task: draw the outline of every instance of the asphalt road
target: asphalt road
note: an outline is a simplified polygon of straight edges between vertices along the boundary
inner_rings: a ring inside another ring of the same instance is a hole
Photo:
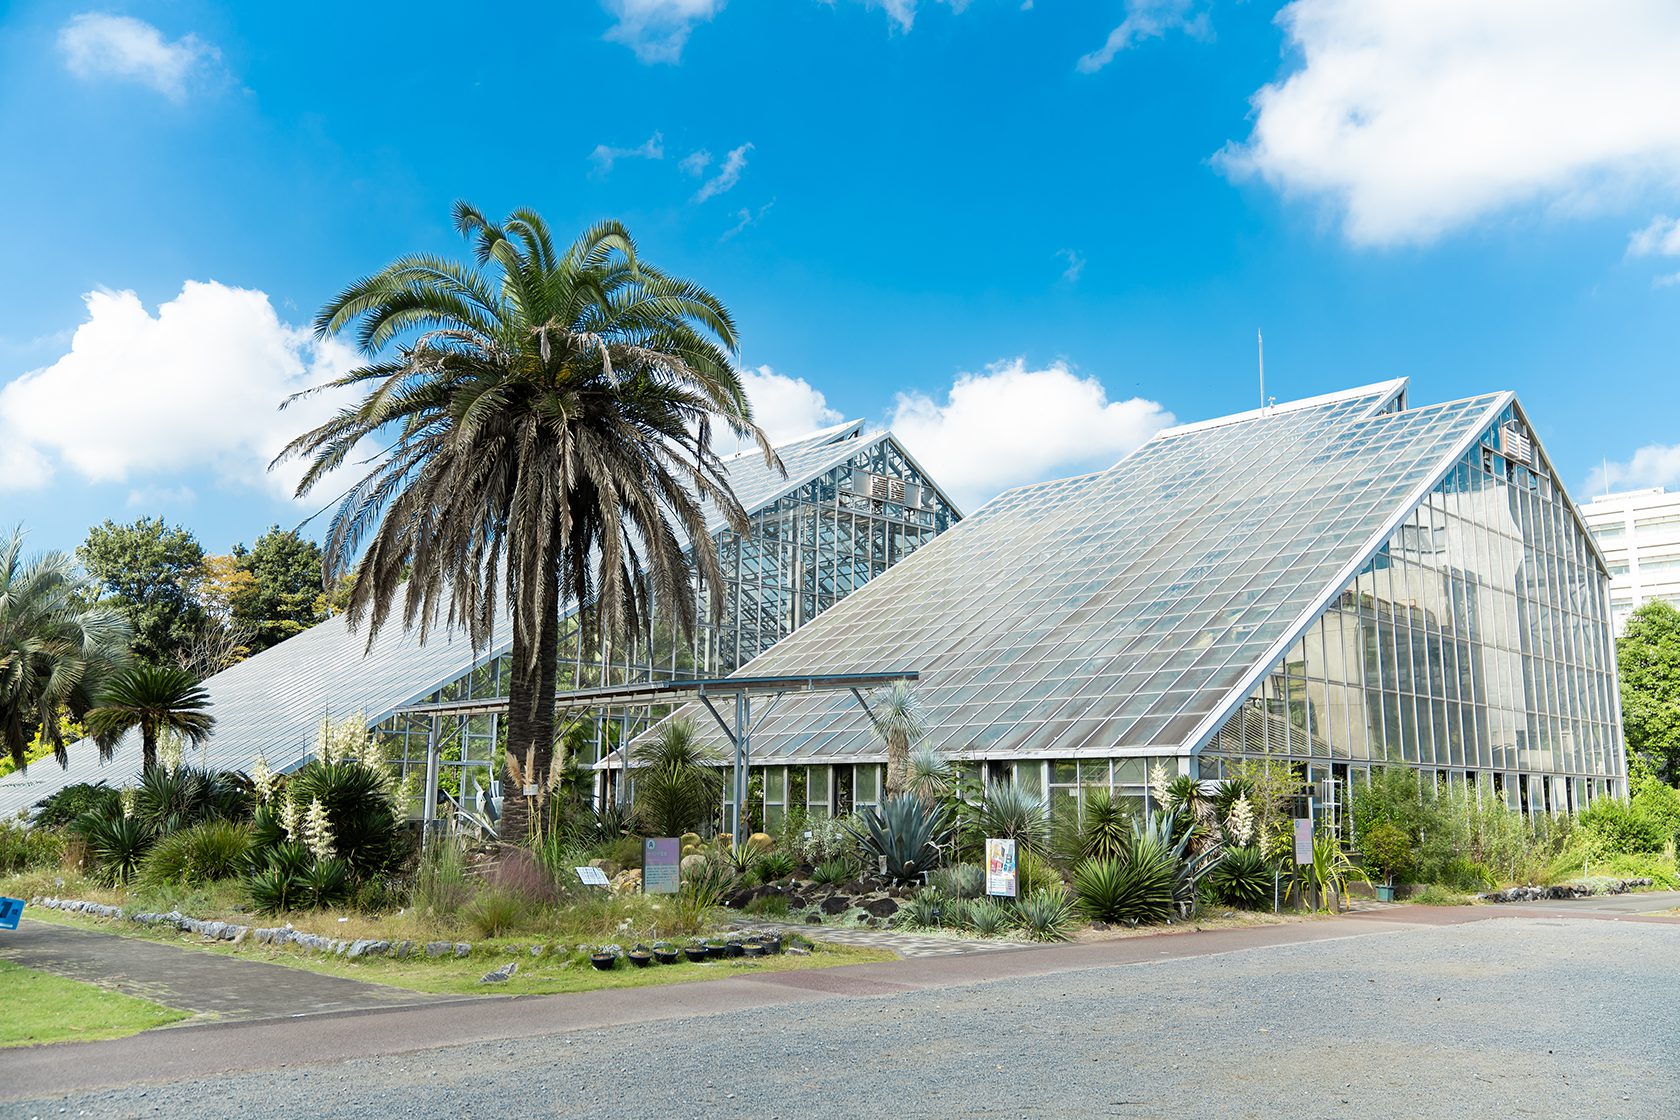
[[[0,1104],[0,1116],[392,1116],[719,1117],[1095,1116],[1106,1117],[1671,1117],[1680,1101],[1680,1020],[1675,1015],[1680,924],[1531,914],[1431,926],[1408,924],[1397,911],[1391,920],[1322,924],[1307,938],[1192,956],[1170,946],[1150,961],[1142,944],[1241,945],[1241,939],[1147,938],[1127,949],[1136,963],[1031,973],[1030,960],[1103,960],[1099,955],[995,954],[978,961],[859,966],[878,978],[894,969],[1001,969],[1009,978],[921,987],[861,984],[845,995],[740,1006],[712,1014],[583,1029],[564,1023],[530,1036],[119,1089],[91,1091]],[[478,1013],[479,1005],[369,1014],[345,1020],[370,1031],[404,1016]],[[234,1044],[256,1025],[205,1028],[198,1038]]]

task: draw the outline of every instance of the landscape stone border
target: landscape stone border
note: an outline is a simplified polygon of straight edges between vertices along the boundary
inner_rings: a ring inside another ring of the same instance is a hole
[[[1517,886],[1478,895],[1481,900],[1491,903],[1499,903],[1577,899],[1601,895],[1617,895],[1627,893],[1639,888],[1653,886],[1653,881],[1649,878],[1630,879],[1572,883],[1549,886]]]

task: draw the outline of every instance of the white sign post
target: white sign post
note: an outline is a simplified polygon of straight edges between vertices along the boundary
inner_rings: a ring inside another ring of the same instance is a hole
[[[1018,891],[1017,847],[1015,839],[987,838],[985,842],[986,848],[986,892],[988,896],[1016,898]]]

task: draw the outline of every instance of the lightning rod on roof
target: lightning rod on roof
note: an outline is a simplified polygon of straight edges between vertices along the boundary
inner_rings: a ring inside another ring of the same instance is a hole
[[[1263,412],[1266,407],[1266,398],[1264,382],[1264,367],[1263,336],[1261,331],[1257,328],[1257,352],[1259,377],[1260,407]]]

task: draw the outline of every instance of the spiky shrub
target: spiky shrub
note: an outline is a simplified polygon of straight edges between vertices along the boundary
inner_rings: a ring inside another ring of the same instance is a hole
[[[1018,901],[1015,908],[1015,925],[1032,940],[1052,942],[1068,940],[1079,923],[1078,914],[1072,901],[1061,890],[1045,889],[1028,895]]]
[[[337,858],[316,859],[300,877],[306,905],[315,909],[325,909],[340,905],[348,901],[353,892],[352,878],[345,862]]]
[[[972,899],[950,898],[946,895],[943,907],[942,923],[945,927],[955,929],[970,929],[970,915]]]
[[[856,861],[843,857],[836,857],[822,860],[812,869],[812,882],[825,885],[837,884],[857,877],[861,870]]]
[[[723,777],[718,755],[704,747],[691,720],[675,718],[666,723],[652,742],[637,749],[632,777],[635,784],[637,814],[652,836],[676,836],[712,823],[721,804]]]
[[[956,898],[976,898],[983,894],[985,883],[985,873],[983,868],[974,863],[960,863],[933,871],[930,876],[930,885],[946,896]]]
[[[157,766],[143,776],[134,793],[133,816],[161,837],[209,819],[239,819],[244,813],[246,798],[242,777],[230,772],[209,770],[187,766]]]
[[[862,829],[855,833],[858,844],[868,857],[884,861],[886,874],[892,881],[903,883],[916,881],[923,871],[932,868],[937,860],[939,846],[949,835],[948,815],[942,805],[927,806],[911,795],[905,794],[889,799],[879,808],[870,808],[860,815]]]
[[[102,881],[113,884],[127,883],[137,876],[145,858],[155,841],[154,833],[138,819],[125,816],[106,816],[92,812],[76,821],[75,830],[86,842],[94,876]]]
[[[768,883],[791,876],[797,868],[793,856],[778,850],[772,850],[761,855],[753,869],[753,876],[759,883]]]
[[[247,869],[253,838],[248,826],[225,820],[209,820],[163,837],[150,851],[141,870],[142,878],[151,883],[180,883],[196,885],[233,877]]]
[[[1156,848],[1133,851],[1123,858],[1096,857],[1084,860],[1073,869],[1073,887],[1081,912],[1090,919],[1132,925],[1165,920],[1171,916],[1175,868],[1166,853]]]
[[[1061,891],[1064,885],[1061,874],[1049,860],[1030,850],[1018,851],[1017,866],[1017,897],[1023,897],[1044,890]]]
[[[731,888],[736,877],[734,872],[726,863],[713,859],[707,859],[683,871],[679,894],[684,902],[695,911],[705,911],[722,905],[723,897]]]
[[[262,914],[277,914],[296,909],[301,906],[305,891],[299,876],[289,873],[285,868],[267,867],[250,875],[246,881],[246,888],[253,909]]]
[[[1259,909],[1272,899],[1274,888],[1274,868],[1257,846],[1227,847],[1223,858],[1207,876],[1208,887],[1215,899],[1222,904],[1244,909]]]
[[[900,909],[897,916],[898,924],[912,928],[936,928],[940,923],[947,903],[936,891],[924,890],[909,898]]]
[[[973,900],[967,907],[968,925],[974,932],[983,936],[995,936],[1007,929],[1012,917],[1009,907],[995,900],[987,898]]]
[[[357,758],[340,758],[331,762],[315,759],[288,778],[287,797],[292,805],[308,808],[318,801],[330,826],[333,852],[344,861],[353,880],[390,870],[404,855],[404,837],[389,773]]]
[[[974,828],[982,837],[1015,839],[1019,848],[1040,852],[1047,848],[1050,835],[1050,816],[1048,808],[1038,793],[1013,782],[996,782],[986,786],[978,805],[971,808]]]
[[[1125,807],[1125,803],[1108,790],[1098,789],[1087,794],[1079,830],[1079,853],[1082,859],[1115,859],[1120,857],[1126,849],[1130,835],[1131,817]]]

